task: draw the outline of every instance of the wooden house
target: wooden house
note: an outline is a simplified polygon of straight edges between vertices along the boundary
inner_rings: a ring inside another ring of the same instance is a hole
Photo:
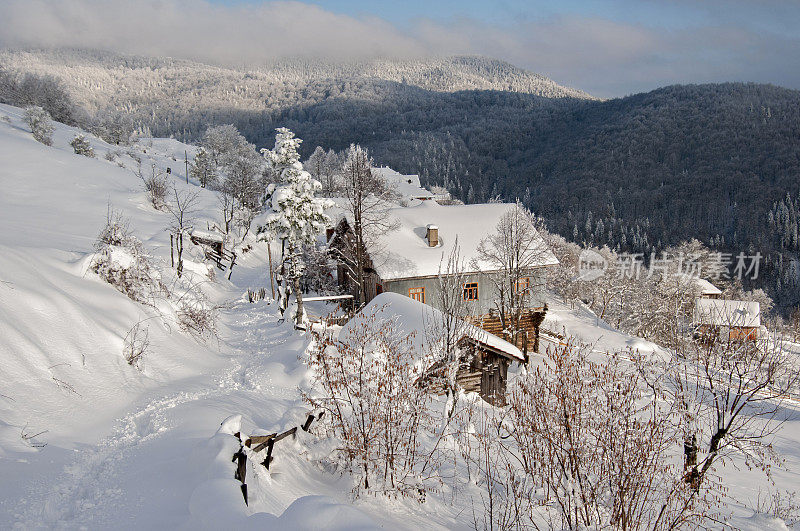
[[[477,250],[480,243],[484,238],[494,233],[500,220],[509,209],[518,207],[513,204],[443,205],[432,201],[425,201],[414,206],[390,208],[387,213],[397,223],[397,229],[386,233],[367,243],[364,251],[367,257],[364,271],[366,303],[384,291],[401,294],[419,302],[436,306],[438,297],[440,269],[457,243],[461,260],[466,269],[462,274],[464,278],[463,297],[473,324],[502,335],[502,329],[495,311],[497,297],[493,276],[499,273],[489,264],[480,260]],[[546,311],[546,269],[559,263],[541,238],[536,259],[527,274],[518,280],[517,287],[523,295],[527,309],[522,321],[526,331],[515,339],[517,346],[526,350],[536,350],[539,326]],[[352,256],[354,249],[350,220],[344,215],[339,219],[329,243],[335,257]],[[346,291],[355,295],[358,290],[354,272],[340,260],[337,272],[339,285]]]
[[[353,328],[358,326],[362,321],[377,318],[393,322],[394,331],[404,336],[410,336],[415,362],[423,374],[418,378],[419,385],[425,385],[431,392],[442,393],[446,388],[444,384],[446,367],[443,360],[443,349],[441,336],[436,331],[441,330],[442,312],[432,307],[396,293],[384,293],[377,296],[344,325],[339,335],[339,340],[346,342]],[[474,392],[493,405],[504,405],[508,372],[511,363],[525,363],[526,357],[518,347],[486,331],[468,323],[460,323],[457,327],[459,338],[457,342],[460,354],[459,365],[456,375],[457,384],[466,392]]]
[[[760,304],[756,302],[718,299],[700,298],[695,301],[694,324],[700,337],[709,338],[717,338],[721,337],[736,340],[757,340],[761,324],[760,319]]]

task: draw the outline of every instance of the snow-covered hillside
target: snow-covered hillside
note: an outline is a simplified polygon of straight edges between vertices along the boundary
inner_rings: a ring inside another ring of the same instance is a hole
[[[308,336],[279,321],[275,306],[268,300],[251,304],[242,297],[247,288],[266,286],[266,249],[258,243],[238,260],[230,282],[221,273],[210,281],[198,254],[190,251],[187,274],[216,306],[219,317],[217,337],[198,338],[181,331],[168,300],[151,307],[136,303],[90,271],[96,237],[104,223],[110,205],[125,215],[165,282],[179,289],[169,265],[168,214],[153,209],[136,172],[139,157],[144,168],[171,169],[174,186],[199,192],[198,226],[213,222],[219,207],[214,193],[183,181],[183,153],[194,149],[169,139],[143,139],[128,148],[113,147],[87,134],[97,158],[75,155],[69,143],[78,131],[58,123],[52,148],[36,142],[22,121],[22,109],[0,105],[0,528],[154,528],[265,529],[473,528],[473,489],[464,477],[459,498],[446,488],[430,494],[424,503],[368,496],[351,499],[352,479],[319,467],[313,453],[320,451],[305,433],[276,447],[276,460],[270,471],[249,466],[250,506],[244,505],[231,458],[238,447],[233,431],[249,434],[280,432],[303,421],[308,410],[299,390],[311,387],[310,373],[300,357],[310,342]],[[644,351],[659,351],[657,346],[615,331],[583,308],[569,308],[554,301],[545,326],[553,332],[575,337],[599,351],[632,347]],[[783,523],[760,516],[751,519],[756,498],[770,489],[759,472],[724,470],[731,499],[722,516],[738,528],[782,528]],[[800,485],[800,423],[795,418],[780,428],[775,447],[786,456],[786,470],[774,470],[776,486],[787,491]],[[122,355],[124,337],[135,324],[145,319],[149,329],[150,347],[141,371],[127,364]]]

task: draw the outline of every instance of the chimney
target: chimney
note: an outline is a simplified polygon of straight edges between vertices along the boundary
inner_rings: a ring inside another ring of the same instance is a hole
[[[426,236],[428,243],[429,247],[434,247],[438,246],[439,242],[438,230],[438,226],[431,224],[427,225],[427,232]]]

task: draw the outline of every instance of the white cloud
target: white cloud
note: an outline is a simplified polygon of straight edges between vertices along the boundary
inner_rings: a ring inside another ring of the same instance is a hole
[[[500,58],[601,96],[618,95],[672,83],[738,80],[767,81],[800,89],[800,40],[792,36],[761,33],[731,25],[669,29],[620,22],[597,17],[563,16],[502,26],[468,18],[454,18],[447,24],[423,18],[415,21],[405,30],[377,18],[340,15],[314,5],[297,2],[273,2],[260,5],[240,4],[229,7],[196,0],[4,0],[0,5],[0,44],[7,46],[80,47],[103,49],[135,54],[169,56],[222,64],[257,65],[271,58],[290,56],[321,56],[334,58],[413,57],[436,54],[480,54]]]

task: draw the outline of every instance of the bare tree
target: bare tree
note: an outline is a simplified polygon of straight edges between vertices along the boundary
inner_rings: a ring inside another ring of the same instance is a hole
[[[175,242],[177,257],[177,273],[178,277],[182,277],[183,267],[183,263],[182,254],[184,249],[183,240],[183,235],[191,229],[194,219],[194,209],[196,205],[198,197],[198,193],[189,191],[179,191],[176,185],[173,182],[171,201],[166,203],[166,208],[172,217],[171,223],[169,228],[175,238]]]
[[[521,329],[520,322],[523,312],[527,307],[530,292],[523,279],[533,280],[532,276],[535,267],[552,254],[545,242],[535,229],[538,221],[519,201],[517,204],[503,215],[496,228],[495,232],[482,240],[478,246],[473,266],[477,269],[488,269],[492,271],[489,275],[495,293],[494,304],[499,316],[504,332],[515,342]]]
[[[372,161],[366,150],[357,145],[350,145],[343,171],[343,184],[342,193],[346,200],[346,207],[351,234],[340,236],[345,249],[339,249],[337,257],[347,270],[348,281],[353,282],[355,302],[358,307],[366,301],[365,270],[370,266],[366,248],[370,243],[373,249],[379,235],[394,229],[395,225],[386,213],[390,205],[386,201],[392,197],[392,192],[383,180],[371,172]]]
[[[443,258],[440,264],[437,279],[438,289],[435,294],[437,300],[435,305],[441,312],[441,318],[429,319],[426,323],[425,333],[429,336],[429,345],[440,345],[442,350],[437,356],[444,370],[443,377],[448,397],[448,417],[452,417],[456,409],[458,394],[458,388],[456,380],[457,373],[461,363],[461,350],[458,343],[464,336],[469,325],[466,319],[469,313],[466,301],[464,297],[464,287],[466,280],[464,273],[465,265],[460,256],[460,248],[457,238],[449,255]]]
[[[675,402],[680,407],[684,433],[685,479],[695,492],[706,482],[711,471],[738,455],[744,457],[748,464],[769,473],[769,465],[775,461],[776,455],[770,443],[770,438],[786,419],[781,415],[790,392],[796,392],[800,376],[795,360],[779,340],[771,338],[745,339],[733,334],[717,334],[709,333],[696,340],[686,340],[681,348],[674,350],[674,359],[670,373],[675,383]]]

